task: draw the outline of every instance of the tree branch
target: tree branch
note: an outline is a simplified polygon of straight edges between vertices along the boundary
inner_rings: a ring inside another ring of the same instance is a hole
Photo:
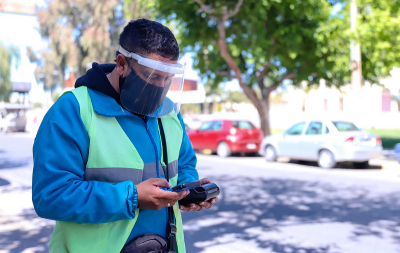
[[[218,41],[220,52],[221,57],[226,61],[230,69],[234,71],[235,75],[234,77],[239,80],[238,81],[240,86],[249,99],[256,105],[260,102],[259,101],[256,94],[254,90],[250,88],[244,83],[241,75],[241,71],[239,67],[230,54],[229,54],[225,38],[226,38],[225,23],[224,18],[221,20],[217,20],[218,26],[219,37]]]
[[[235,6],[234,10],[228,13],[227,6],[222,6],[222,17],[218,18],[211,16],[212,18],[216,20],[218,27],[218,35],[219,33],[218,43],[221,57],[225,60],[229,67],[229,69],[234,71],[234,76],[228,75],[237,79],[238,79],[239,84],[242,89],[246,95],[253,103],[258,109],[262,110],[262,107],[260,101],[257,96],[257,95],[253,89],[249,87],[243,82],[242,75],[241,71],[238,65],[230,54],[227,47],[226,38],[225,22],[230,18],[234,16],[238,13],[240,8],[243,3],[243,0],[239,0]],[[214,14],[216,9],[209,8],[200,0],[194,0],[194,2],[198,3],[203,11],[209,14]]]
[[[240,8],[243,3],[243,0],[239,0],[237,4],[235,5],[235,9],[232,11],[226,14],[226,20],[227,20],[232,17],[236,15],[239,11]]]
[[[276,39],[274,38],[272,38],[271,41],[272,42],[271,44],[272,48],[269,53],[266,57],[267,62],[265,64],[262,71],[261,71],[257,81],[260,88],[264,88],[265,87],[264,82],[264,78],[268,71],[270,66],[270,63],[268,58],[272,56],[275,52],[276,51],[276,47],[274,47]]]
[[[215,9],[209,8],[208,9],[204,3],[203,4],[201,0],[194,0],[194,2],[198,3],[203,11],[210,14],[214,14],[215,13]]]
[[[215,74],[221,76],[223,76],[232,77],[230,73],[230,71],[216,71]]]
[[[269,68],[269,60],[264,66],[262,71],[260,72],[259,73],[258,79],[257,82],[260,88],[263,89],[265,87],[264,82],[264,78]]]
[[[291,79],[295,77],[297,75],[294,73],[291,73],[287,74],[283,77],[277,82],[271,86],[267,88],[268,94],[278,88],[281,83],[286,79]]]

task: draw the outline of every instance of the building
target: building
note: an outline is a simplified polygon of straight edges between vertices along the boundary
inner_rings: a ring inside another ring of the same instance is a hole
[[[324,117],[352,121],[362,128],[380,128],[387,129],[400,128],[400,110],[397,98],[400,98],[400,69],[394,69],[391,77],[381,80],[382,85],[372,84],[366,82],[358,93],[349,85],[344,86],[339,89],[335,87],[328,87],[323,79],[318,86],[309,89],[304,81],[300,87],[289,86],[286,93],[283,94],[279,103],[271,103],[270,118],[272,127],[277,128],[286,128],[296,122],[309,118],[319,118]]]

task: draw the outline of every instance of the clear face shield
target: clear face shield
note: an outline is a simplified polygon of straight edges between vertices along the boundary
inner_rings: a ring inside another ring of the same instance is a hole
[[[121,78],[120,83],[120,96],[122,105],[130,112],[151,117],[173,117],[177,115],[180,109],[183,86],[185,65],[177,63],[173,64],[156,60],[130,52],[120,47],[119,52],[127,58],[133,59],[129,61],[130,72],[125,78]]]

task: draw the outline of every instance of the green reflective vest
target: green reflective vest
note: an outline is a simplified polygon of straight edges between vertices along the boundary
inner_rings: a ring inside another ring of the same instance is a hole
[[[88,159],[85,170],[85,181],[100,181],[114,183],[130,180],[136,185],[142,182],[143,170],[156,170],[156,162],[144,164],[138,152],[117,121],[115,117],[107,117],[96,114],[93,108],[87,87],[83,86],[71,91],[76,97],[80,107],[80,114],[90,140]],[[119,253],[126,242],[134,226],[139,214],[138,208],[133,219],[115,221],[115,222],[92,224],[57,221],[49,245],[49,253]],[[183,131],[178,118],[176,116],[172,118],[162,118],[168,152],[168,168],[170,177],[169,181],[174,187],[177,183],[178,175],[178,160]],[[185,247],[181,215],[178,202],[173,207],[177,229],[176,240],[178,253],[186,253]],[[161,166],[166,167],[162,159],[160,160]],[[106,133],[113,132],[112,136]]]

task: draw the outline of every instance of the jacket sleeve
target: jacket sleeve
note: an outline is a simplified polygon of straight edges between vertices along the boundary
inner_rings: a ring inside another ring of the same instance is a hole
[[[34,163],[32,185],[32,199],[36,213],[43,218],[64,221],[84,223],[101,223],[134,218],[134,214],[137,207],[137,195],[136,188],[130,180],[116,184],[94,181],[88,182],[84,180],[85,165],[88,159],[89,139],[86,129],[80,117],[78,102],[72,93],[67,93],[58,100],[47,113],[40,127],[34,142],[33,151]]]
[[[178,166],[178,184],[182,184],[182,183],[195,181],[199,179],[198,173],[196,169],[197,159],[189,139],[186,132],[184,122],[180,113],[178,116],[181,125],[183,129],[183,137],[179,155]]]

